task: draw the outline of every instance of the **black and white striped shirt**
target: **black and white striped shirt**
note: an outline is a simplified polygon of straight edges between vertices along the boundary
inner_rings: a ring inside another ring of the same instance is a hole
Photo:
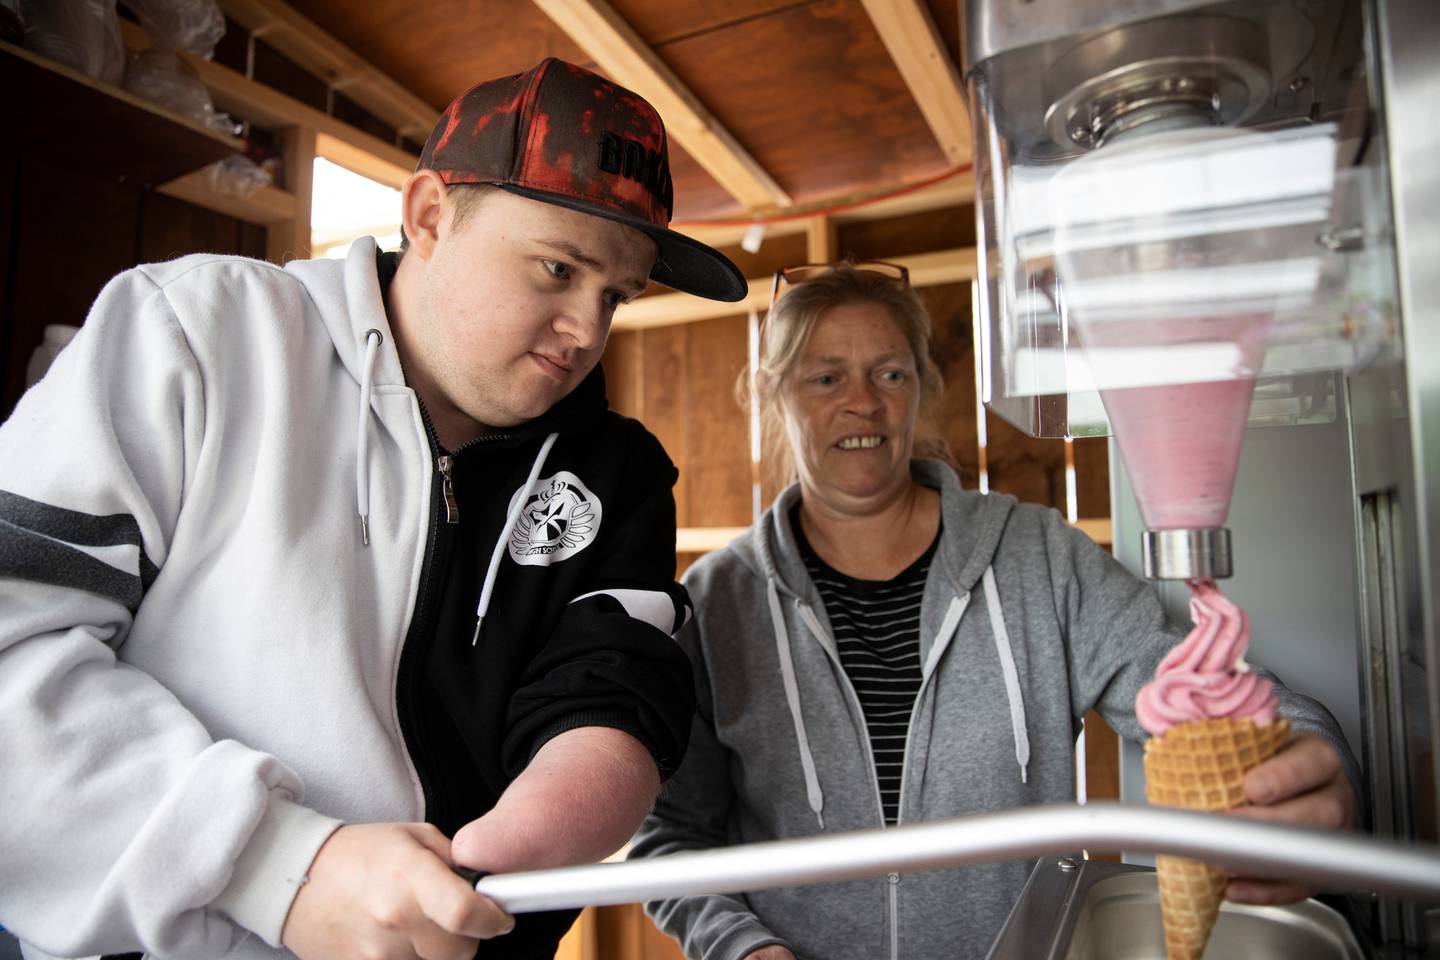
[[[818,557],[802,533],[797,514],[792,520],[803,561],[819,592],[832,627],[841,663],[857,694],[866,719],[886,825],[897,823],[904,751],[910,717],[922,682],[919,632],[921,603],[928,570],[939,541],[939,533],[924,554],[894,578],[886,581],[859,580],[835,570]]]

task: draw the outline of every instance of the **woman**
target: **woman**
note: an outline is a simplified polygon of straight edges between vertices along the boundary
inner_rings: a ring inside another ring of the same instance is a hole
[[[912,460],[921,408],[941,389],[924,308],[903,280],[844,265],[791,290],[769,315],[756,382],[762,409],[798,477],[747,535],[696,563],[685,575],[697,615],[681,637],[695,665],[700,706],[686,759],[632,847],[633,857],[868,828],[1075,799],[1073,745],[1084,714],[1094,707],[1125,737],[1143,739],[1133,711],[1136,692],[1183,631],[1167,623],[1154,593],[1052,510],[962,490],[953,469],[935,460]],[[649,904],[650,913],[693,959],[984,958],[1032,866],[1012,862],[742,895],[688,897]],[[1270,817],[1348,826],[1354,803],[1335,748],[1341,736],[1323,707],[1277,687],[1282,710],[1302,734],[1283,753],[1270,774],[1280,779]],[[1233,883],[1230,896],[1269,900],[1303,896],[1298,888]]]

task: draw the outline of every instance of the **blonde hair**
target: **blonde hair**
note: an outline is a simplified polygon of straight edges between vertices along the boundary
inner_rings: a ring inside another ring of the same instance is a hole
[[[932,355],[932,329],[929,314],[915,291],[903,281],[841,263],[828,273],[793,288],[783,295],[765,318],[754,380],[760,416],[762,468],[770,482],[784,486],[797,478],[794,460],[784,429],[779,391],[822,317],[833,308],[852,303],[874,303],[886,309],[912,351],[919,377],[921,399],[914,453],[918,457],[935,457],[953,463],[953,458],[937,427],[935,415],[943,397],[944,381]],[[743,408],[750,409],[750,371],[748,363],[736,381],[736,394]]]

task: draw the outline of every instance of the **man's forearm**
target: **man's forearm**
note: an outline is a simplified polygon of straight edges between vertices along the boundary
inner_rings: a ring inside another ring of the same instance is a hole
[[[613,728],[583,727],[558,735],[545,744],[490,812],[457,832],[451,849],[458,865],[495,873],[594,862],[608,856],[629,840],[653,805],[660,785],[657,768],[648,750],[636,738]]]

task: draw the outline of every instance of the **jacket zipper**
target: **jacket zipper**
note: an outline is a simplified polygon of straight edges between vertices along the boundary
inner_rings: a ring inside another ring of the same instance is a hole
[[[898,960],[899,956],[898,941],[898,885],[900,881],[899,874],[893,872],[887,875],[887,883],[889,898],[890,918],[890,952],[891,960]]]
[[[852,712],[852,717],[859,717],[862,735],[860,739],[863,746],[881,828],[886,827],[883,803],[875,761],[862,705],[834,647],[834,638],[828,635],[810,607],[797,599],[796,603],[802,619],[813,633],[837,669]],[[898,960],[898,902],[897,887],[899,880],[898,873],[887,874],[886,881],[890,919],[891,960]],[[897,826],[899,822],[899,812],[897,808]],[[903,795],[903,779],[901,789]]]
[[[433,588],[437,569],[443,571],[448,565],[453,534],[444,531],[440,522],[441,505],[445,502],[445,487],[450,483],[447,477],[441,485],[431,484],[430,528],[416,605],[402,651],[397,679],[397,709],[401,722],[401,731],[421,788],[425,808],[421,816],[438,808],[437,785],[429,772],[432,768],[426,745],[427,740],[419,729],[416,686],[423,671],[423,664],[433,638],[436,600]],[[419,407],[431,454],[441,449],[433,424],[424,404],[420,402]],[[449,456],[440,456],[439,460],[451,460]],[[453,488],[448,496],[453,501]],[[447,475],[442,468],[442,479]]]
[[[430,451],[434,455],[441,481],[437,486],[432,479],[430,517],[431,522],[416,604],[401,655],[396,684],[397,709],[403,738],[422,791],[426,814],[440,809],[439,783],[427,771],[433,769],[426,745],[426,738],[420,735],[416,704],[418,697],[416,688],[436,632],[437,598],[433,589],[438,572],[447,571],[459,520],[459,508],[453,485],[453,469],[456,456],[471,446],[490,441],[509,440],[511,435],[507,433],[486,435],[463,443],[451,454],[438,453],[442,448],[427,409],[418,403]],[[445,513],[445,525],[440,522],[442,505]]]
[[[455,497],[452,479],[453,457],[447,454],[443,454],[438,457],[437,464],[442,480],[442,493],[445,510],[445,519],[447,524],[458,524],[460,519],[458,504]]]
[[[830,640],[829,644],[822,642],[821,646],[838,669],[853,714],[861,718],[864,735],[860,738],[864,746],[879,811],[881,827],[885,825],[884,810],[868,728],[864,721],[863,706],[836,652],[831,651],[835,641],[826,634],[818,619],[808,605],[796,600],[803,619],[818,639],[825,638]],[[910,768],[915,718],[934,671],[922,677],[922,683],[917,692],[907,726],[906,742],[902,758],[901,782],[897,802],[897,827],[903,822],[904,801]],[[900,879],[899,873],[889,873],[887,879],[890,919],[891,960],[898,960],[898,886]],[[937,637],[934,643],[949,643],[949,637]],[[949,632],[951,636],[959,626],[958,622]]]

